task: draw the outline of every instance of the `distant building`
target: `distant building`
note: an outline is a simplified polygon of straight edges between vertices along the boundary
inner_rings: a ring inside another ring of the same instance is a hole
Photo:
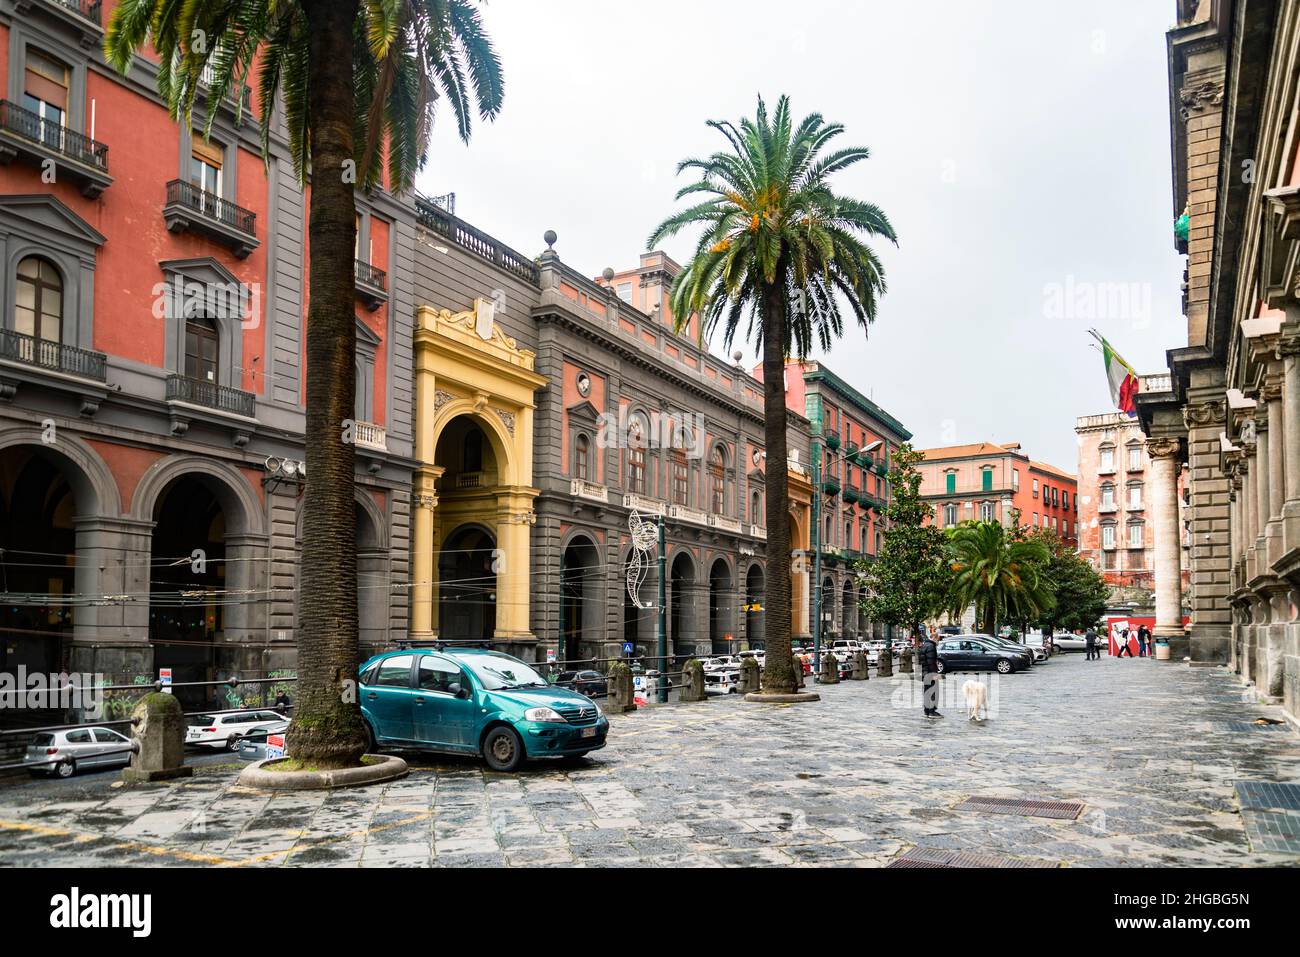
[[[1071,547],[1077,544],[1079,525],[1078,483],[1075,475],[1048,464],[1030,459],[1017,443],[999,444],[979,442],[963,445],[921,450],[926,459],[918,467],[922,475],[921,495],[933,508],[933,521],[942,528],[973,520],[992,521],[1010,528],[1018,511],[1020,525],[1052,530]]]
[[[1079,553],[1099,570],[1112,590],[1111,603],[1115,608],[1154,609],[1154,523],[1151,519],[1148,486],[1150,466],[1145,438],[1137,419],[1117,412],[1079,417],[1075,426],[1078,437]],[[1167,388],[1168,376],[1144,376],[1143,391]],[[1182,499],[1182,482],[1179,486],[1179,503]]]

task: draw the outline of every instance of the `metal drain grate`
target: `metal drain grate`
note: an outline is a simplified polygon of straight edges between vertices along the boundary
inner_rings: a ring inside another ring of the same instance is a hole
[[[888,864],[887,868],[934,869],[989,868],[1054,868],[1059,865],[1049,861],[1016,859],[969,851],[957,851],[914,847]]]
[[[1243,810],[1300,811],[1300,785],[1253,781],[1236,781],[1235,786],[1237,796]]]
[[[955,810],[967,810],[985,813],[1049,818],[1067,820],[1076,820],[1085,806],[1081,803],[1010,799],[978,796],[968,798],[955,806]]]
[[[1230,722],[1222,722],[1215,725],[1213,729],[1219,731],[1242,732],[1285,732],[1290,730],[1287,724],[1283,723]]]

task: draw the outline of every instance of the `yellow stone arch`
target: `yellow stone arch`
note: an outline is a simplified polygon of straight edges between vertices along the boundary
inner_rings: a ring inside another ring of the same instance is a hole
[[[411,638],[438,638],[438,554],[446,535],[468,523],[492,529],[501,558],[496,575],[496,624],[492,638],[504,642],[533,641],[529,622],[530,531],[535,518],[532,505],[539,491],[533,485],[533,424],[535,391],[547,383],[535,370],[535,353],[518,347],[494,322],[492,302],[477,299],[474,310],[458,313],[423,306],[418,309],[415,335],[416,457],[419,462],[414,480]],[[491,448],[495,474],[457,475],[451,488],[437,459],[438,444],[449,425],[465,417],[480,428]]]

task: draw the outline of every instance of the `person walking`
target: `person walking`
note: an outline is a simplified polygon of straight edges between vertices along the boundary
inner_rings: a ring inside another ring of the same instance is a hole
[[[1133,657],[1129,645],[1129,628],[1125,627],[1120,631],[1119,646],[1119,650],[1116,657],[1121,658],[1125,656]]]
[[[1097,636],[1092,628],[1088,628],[1085,633],[1085,646],[1086,656],[1085,660],[1099,660],[1099,655],[1097,647]]]
[[[921,634],[918,648],[919,670],[923,678],[923,713],[926,718],[941,718],[944,716],[937,710],[938,690],[938,680],[943,677],[938,670],[939,661],[935,642],[927,634]]]

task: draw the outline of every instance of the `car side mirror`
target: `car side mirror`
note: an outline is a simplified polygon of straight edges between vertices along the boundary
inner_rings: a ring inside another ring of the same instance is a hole
[[[452,682],[448,687],[449,692],[459,699],[468,699],[470,696],[470,691],[458,682]]]

